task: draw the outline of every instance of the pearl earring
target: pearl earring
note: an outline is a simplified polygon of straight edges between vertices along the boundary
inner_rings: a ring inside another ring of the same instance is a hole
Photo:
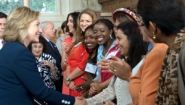
[[[153,38],[155,41],[156,37],[154,31],[153,34]]]

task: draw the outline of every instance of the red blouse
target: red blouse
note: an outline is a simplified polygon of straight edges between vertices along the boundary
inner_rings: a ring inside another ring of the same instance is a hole
[[[70,73],[73,72],[74,69],[78,67],[79,69],[84,71],[89,55],[86,50],[85,46],[83,46],[83,45],[80,41],[79,43],[75,45],[72,49],[68,58],[67,65],[68,66],[70,66]],[[84,72],[85,73],[80,76],[74,79],[74,85],[77,86],[80,84],[81,84],[85,81],[81,78],[84,77],[86,77],[86,73]],[[73,90],[70,90],[70,95],[75,96],[79,96],[82,94]]]

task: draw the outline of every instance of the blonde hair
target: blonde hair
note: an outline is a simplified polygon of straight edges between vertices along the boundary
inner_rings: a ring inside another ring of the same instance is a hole
[[[29,9],[28,7],[22,6],[24,7],[19,7],[15,9],[8,15],[7,22],[5,26],[5,30],[3,34],[3,38],[6,42],[10,42],[18,40],[19,42],[23,44],[23,42],[25,38],[27,35],[27,30],[31,22],[32,22],[38,18],[40,13]]]
[[[75,43],[75,44],[81,41],[83,41],[84,37],[85,36],[81,35],[82,33],[82,29],[80,27],[80,19],[82,14],[87,14],[91,16],[92,18],[92,24],[94,24],[98,18],[95,12],[92,10],[88,8],[84,10],[79,14],[77,21],[77,30],[76,31],[77,35],[76,33],[77,37]]]
[[[56,36],[57,38],[60,37],[61,33],[63,33],[62,29],[59,27],[58,28],[56,31]]]

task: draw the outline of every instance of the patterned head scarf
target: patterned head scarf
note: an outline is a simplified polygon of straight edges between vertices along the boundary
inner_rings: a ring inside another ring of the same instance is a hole
[[[139,19],[137,15],[135,13],[128,9],[124,8],[120,8],[116,9],[113,13],[113,19],[115,22],[117,14],[120,13],[124,13],[131,17],[133,19],[137,22],[139,21]]]

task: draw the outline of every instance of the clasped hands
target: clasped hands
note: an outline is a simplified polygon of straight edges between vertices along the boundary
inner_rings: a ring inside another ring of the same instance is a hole
[[[117,57],[113,57],[110,59],[103,59],[99,62],[97,63],[99,68],[105,69],[107,70],[102,70],[102,72],[107,72],[115,74],[116,76],[124,80],[130,81],[129,80],[130,75],[131,71],[131,68],[129,64],[123,59],[121,59]],[[102,83],[96,82],[92,83],[91,82],[91,87],[89,93],[90,96],[92,96],[101,91],[102,89],[100,84]],[[86,105],[88,104],[86,103],[84,98],[82,97],[81,97],[78,99],[84,100],[85,104]],[[111,103],[107,102],[106,105],[113,105],[115,104]],[[82,105],[84,104],[79,104],[81,105]],[[77,105],[78,105],[78,104],[74,104]]]
[[[68,54],[69,54],[73,46],[74,45],[68,45],[70,44],[63,43],[62,46],[62,50],[63,50]]]
[[[42,66],[47,66],[51,68],[49,69],[54,69],[54,64],[46,60],[42,60],[41,62],[43,63]]]
[[[75,101],[74,105],[87,105],[85,98],[81,97],[75,97]],[[66,84],[66,87],[67,85],[70,89],[75,90],[76,88],[75,84],[74,86],[74,81],[68,81],[64,79],[64,83]]]
[[[71,90],[75,90],[76,88],[75,83],[74,85],[74,81],[68,81],[64,79],[63,82],[64,80],[65,85],[69,87]]]

